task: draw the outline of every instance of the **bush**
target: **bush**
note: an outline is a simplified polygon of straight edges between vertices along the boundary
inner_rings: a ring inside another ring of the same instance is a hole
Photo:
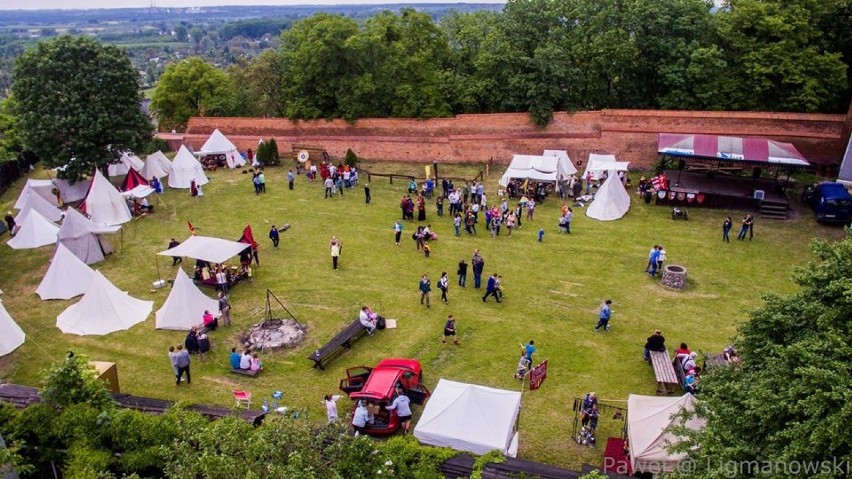
[[[274,138],[269,138],[271,139],[267,143],[270,145],[268,146],[269,150],[268,155],[269,157],[265,165],[274,166],[280,166],[281,162],[278,148],[276,142]]]
[[[350,148],[351,149],[347,149],[345,156],[345,164],[351,167],[355,167],[359,160],[359,159],[355,152]]]
[[[165,152],[169,150],[169,146],[166,140],[159,138],[155,136],[146,144],[142,152],[147,155],[153,153],[157,151],[161,151]]]

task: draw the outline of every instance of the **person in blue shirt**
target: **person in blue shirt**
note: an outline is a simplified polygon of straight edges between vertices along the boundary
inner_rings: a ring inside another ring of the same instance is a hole
[[[241,354],[236,351],[236,348],[232,348],[230,356],[230,365],[232,369],[240,369]]]
[[[289,190],[293,190],[294,188],[294,181],[295,177],[293,172],[291,168],[287,175],[288,182],[288,186]]]
[[[410,407],[410,399],[406,396],[401,388],[397,388],[397,396],[390,405],[385,408],[388,410],[395,411],[400,421],[403,431],[403,435],[408,435],[410,423],[412,417],[412,413]]]
[[[534,340],[530,340],[528,344],[524,346],[524,354],[528,361],[528,367],[532,368],[532,355],[536,352],[536,348],[534,345]]]
[[[649,276],[653,277],[656,275],[659,264],[660,252],[660,247],[657,245],[651,253],[649,259],[651,266],[651,268],[648,274]]]
[[[154,190],[157,195],[162,194],[163,190],[162,185],[160,181],[157,177],[152,177],[151,182],[150,180],[150,185]]]
[[[594,329],[596,333],[600,330],[598,329],[602,327],[607,331],[610,329],[609,322],[611,315],[611,311],[610,306],[612,303],[612,301],[608,299],[601,305],[601,308],[598,322]]]
[[[488,296],[493,296],[499,304],[501,300],[498,294],[497,281],[497,275],[496,273],[491,276],[488,279],[486,288],[486,292],[482,299],[483,302],[487,302]]]

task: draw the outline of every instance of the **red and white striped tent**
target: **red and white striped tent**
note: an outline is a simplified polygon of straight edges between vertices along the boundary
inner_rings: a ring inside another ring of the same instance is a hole
[[[793,144],[758,138],[744,138],[713,135],[660,133],[658,143],[658,154],[665,155],[713,159],[735,162],[759,163],[792,167],[806,167],[811,165]]]

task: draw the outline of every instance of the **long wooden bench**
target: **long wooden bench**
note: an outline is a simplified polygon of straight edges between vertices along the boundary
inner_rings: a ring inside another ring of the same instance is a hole
[[[249,376],[254,377],[258,376],[261,370],[262,369],[254,370],[254,371],[250,369],[237,369],[231,368],[230,371],[231,373]]]
[[[342,350],[351,348],[351,343],[366,334],[366,329],[357,318],[349,326],[339,333],[319,349],[306,358],[314,362],[313,367],[324,370],[324,363],[326,363],[333,357]]]
[[[662,352],[652,351],[650,353],[657,384],[657,394],[665,395],[677,393],[681,388],[677,375],[667,351]]]

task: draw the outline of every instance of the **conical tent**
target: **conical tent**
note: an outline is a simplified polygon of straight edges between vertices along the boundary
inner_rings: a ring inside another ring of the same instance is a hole
[[[127,174],[121,185],[119,189],[120,192],[125,192],[133,189],[139,186],[148,186],[149,182],[135,170],[130,170]]]
[[[59,299],[69,299],[84,293],[88,290],[95,272],[60,242],[57,248],[49,267],[36,292],[42,300]]]
[[[54,206],[58,206],[59,204],[56,197],[53,193],[54,183],[50,180],[44,180],[28,179],[23,189],[18,197],[14,206],[15,209],[23,209],[26,199],[30,194],[35,193],[37,194]]]
[[[117,163],[111,164],[108,167],[108,175],[112,177],[126,175],[131,170],[139,170],[145,165],[140,158],[131,152],[124,152]]]
[[[86,264],[92,264],[103,260],[105,256],[113,252],[114,248],[103,235],[107,233],[116,233],[122,226],[107,226],[94,223],[70,206],[66,211],[65,217],[57,235],[59,242],[78,258]]]
[[[209,181],[205,174],[201,164],[183,144],[172,162],[172,171],[169,176],[168,185],[173,188],[187,189],[191,187],[191,183],[194,179],[197,185],[206,185]]]
[[[160,151],[159,151],[147,156],[144,166],[140,171],[140,174],[148,181],[155,177],[161,179],[169,175],[171,171],[171,163],[165,155]]]
[[[59,230],[59,226],[49,221],[36,211],[32,211],[26,215],[24,223],[20,224],[16,236],[9,240],[7,244],[14,249],[24,249],[37,248],[46,245],[55,243],[57,240],[57,234]]]
[[[669,444],[676,444],[680,438],[666,429],[673,425],[680,423],[676,415],[685,411],[693,412],[696,399],[690,394],[686,394],[681,397],[660,397],[636,395],[630,394],[628,400],[627,427],[632,471],[653,474],[676,471],[679,462],[688,456],[684,453],[668,453]],[[699,418],[692,418],[684,424],[687,428],[698,430],[704,427],[705,421]]]
[[[88,215],[93,222],[106,225],[117,225],[125,223],[131,220],[132,216],[126,201],[121,194],[100,171],[96,169],[89,191],[81,206],[81,210]]]
[[[218,301],[207,296],[198,289],[182,268],[179,267],[171,292],[161,308],[156,313],[156,329],[187,330],[201,323],[204,310],[209,311],[215,315],[219,316]]]
[[[99,272],[95,271],[92,281],[87,291],[78,303],[71,305],[57,317],[57,327],[67,334],[88,335],[105,335],[116,331],[128,329],[134,325],[144,321],[150,313],[153,307],[153,301],[145,301],[131,297],[128,293],[121,291]]]
[[[56,222],[60,220],[62,216],[62,211],[53,204],[44,198],[33,190],[29,190],[22,203],[21,211],[16,218],[16,223],[22,223],[25,219],[27,213],[32,210],[39,212],[42,216],[51,221]]]
[[[609,172],[606,180],[596,193],[593,201],[586,211],[587,216],[598,220],[607,221],[619,219],[623,217],[629,209],[630,205],[630,196],[624,187],[616,171],[613,170]]]
[[[3,305],[2,301],[0,301],[0,357],[9,354],[23,344],[25,340],[25,334],[18,324],[10,316]]]
[[[229,168],[234,168],[243,166],[247,162],[242,157],[233,143],[229,140],[216,128],[209,138],[204,144],[199,152],[199,155],[221,154],[225,155],[227,164]]]

